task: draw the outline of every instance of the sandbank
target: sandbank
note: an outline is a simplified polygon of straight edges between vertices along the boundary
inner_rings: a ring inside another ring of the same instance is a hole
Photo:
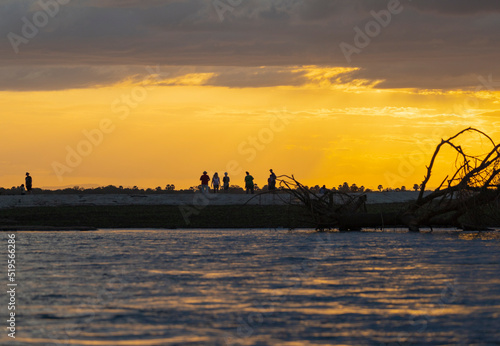
[[[43,194],[21,195],[4,195],[0,196],[0,209],[23,207],[46,207],[69,206],[114,206],[137,205],[168,205],[172,206],[183,205],[215,205],[219,206],[228,205],[285,205],[291,201],[290,195],[285,193],[273,194],[250,195],[244,194],[226,194],[222,193],[216,194],[203,194],[198,193],[145,194],[139,194],[135,195],[125,194]],[[418,192],[412,191],[403,191],[399,192],[371,192],[365,193],[367,196],[367,204],[400,203],[416,200],[418,196]]]

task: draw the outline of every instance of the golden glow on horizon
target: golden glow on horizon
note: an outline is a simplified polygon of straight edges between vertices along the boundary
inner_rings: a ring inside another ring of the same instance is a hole
[[[32,172],[35,186],[66,186],[89,184],[152,187],[174,184],[183,189],[197,184],[202,171],[217,172],[231,171],[232,184],[243,185],[244,170],[250,171],[259,186],[265,186],[269,168],[273,168],[278,174],[292,174],[305,184],[335,186],[347,181],[375,189],[380,183],[385,187],[410,187],[422,181],[425,167],[440,138],[452,135],[466,127],[475,126],[499,140],[499,92],[401,90],[375,89],[376,82],[348,80],[341,77],[357,69],[308,67],[303,68],[309,81],[303,86],[289,86],[258,88],[230,88],[205,85],[214,75],[210,73],[190,74],[143,86],[129,80],[110,87],[40,92],[0,92],[0,105],[3,109],[0,154],[1,165],[0,186],[8,187],[21,185],[26,170]],[[80,147],[87,155],[81,155],[81,162],[71,168],[67,163],[68,148],[76,151],[90,132],[99,128],[103,118],[108,120],[107,132],[90,148]],[[54,161],[69,168],[59,180],[53,168]],[[444,157],[443,162],[450,161],[453,157]]]

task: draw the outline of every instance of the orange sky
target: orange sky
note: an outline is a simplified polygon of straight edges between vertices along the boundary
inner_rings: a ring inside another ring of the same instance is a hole
[[[335,186],[346,182],[376,189],[378,185],[410,188],[423,180],[425,166],[439,140],[472,125],[499,141],[500,103],[500,2],[460,0],[391,0],[385,1],[351,0],[347,1],[311,0],[235,1],[183,0],[71,1],[5,0],[0,15],[0,138],[0,186],[8,188],[22,184],[27,170],[32,174],[35,187],[57,187],[99,185],[154,187],[175,184],[178,189],[197,185],[202,171],[229,173],[233,184],[243,185],[244,171],[250,171],[259,186],[265,185],[271,167],[278,174],[292,175],[305,184]],[[453,154],[438,159],[435,187],[453,167]],[[488,149],[473,135],[466,144],[479,151]]]
[[[435,146],[442,137],[447,137],[468,126],[476,127],[498,138],[498,92],[455,92],[379,89],[353,81],[346,83],[330,82],[322,77],[340,72],[334,69],[307,66],[309,82],[301,86],[283,86],[252,88],[232,88],[204,85],[205,76],[189,75],[176,85],[166,86],[165,80],[146,83],[126,81],[112,86],[59,91],[21,92],[0,92],[0,105],[5,115],[0,140],[0,155],[2,162],[0,185],[7,187],[21,185],[25,171],[30,171],[37,186],[68,186],[88,184],[152,187],[174,184],[180,189],[196,185],[202,172],[229,172],[234,184],[243,185],[244,171],[249,170],[261,187],[266,183],[269,168],[273,168],[277,174],[292,174],[305,184],[335,186],[347,181],[375,189],[380,183],[385,187],[410,187],[422,181],[425,167]]]

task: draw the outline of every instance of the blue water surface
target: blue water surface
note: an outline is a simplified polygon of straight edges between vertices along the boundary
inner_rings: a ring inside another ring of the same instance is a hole
[[[6,327],[0,338],[0,345],[284,345],[500,345],[500,240],[497,233],[484,234],[450,232],[410,233],[400,230],[339,233],[318,233],[306,230],[243,230],[103,230],[92,232],[17,232],[17,325],[15,341],[7,336]],[[7,317],[7,297],[1,296],[2,317]]]

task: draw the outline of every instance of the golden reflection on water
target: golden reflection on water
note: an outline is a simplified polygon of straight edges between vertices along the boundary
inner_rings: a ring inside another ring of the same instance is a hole
[[[16,343],[20,343],[22,342],[35,345],[48,345],[61,344],[65,345],[102,346],[148,346],[165,345],[201,342],[209,342],[209,337],[201,337],[193,335],[194,336],[180,336],[157,339],[115,340],[110,341],[98,340],[65,339],[63,344],[63,342],[54,343],[54,339],[28,338],[16,337]]]
[[[480,232],[462,232],[459,234],[459,238],[463,240],[496,240],[500,239],[500,232],[496,231],[482,231]]]
[[[27,345],[51,345],[50,333],[62,344],[73,345],[133,346],[140,345],[274,345],[299,346],[399,343],[401,330],[409,334],[407,344],[456,344],[462,341],[483,345],[500,338],[497,324],[500,308],[499,232],[443,232],[420,234],[401,232],[364,232],[321,234],[312,232],[228,231],[127,232],[47,235],[40,232],[29,236],[43,242],[22,252],[20,258],[32,268],[23,277],[24,318],[17,341]],[[145,252],[137,243],[153,242],[157,246]],[[92,237],[98,235],[98,244],[107,243],[106,251],[98,251]],[[74,243],[94,245],[75,254]],[[224,343],[228,335],[236,341]],[[0,344],[8,338],[2,334]],[[131,235],[141,241],[130,241]],[[424,330],[422,322],[430,324]]]

